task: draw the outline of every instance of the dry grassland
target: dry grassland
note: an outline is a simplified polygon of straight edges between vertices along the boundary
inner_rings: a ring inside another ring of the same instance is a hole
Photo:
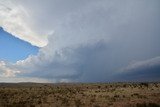
[[[15,84],[5,83],[1,83],[0,86],[0,107],[160,107],[160,83],[100,83],[82,84],[78,83],[68,84],[50,84],[28,83],[21,83]]]

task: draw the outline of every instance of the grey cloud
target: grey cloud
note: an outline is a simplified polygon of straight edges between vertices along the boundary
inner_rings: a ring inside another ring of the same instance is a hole
[[[142,61],[138,61],[133,63],[122,69],[119,71],[123,71],[121,73],[117,74],[117,81],[160,81],[160,58],[159,56],[157,57]]]
[[[65,57],[64,59],[59,53],[55,54],[56,61],[55,59],[44,67],[45,66],[38,66],[41,67],[37,70],[39,71],[34,71],[33,73],[25,74],[25,75],[29,76],[46,78],[50,79],[55,78],[60,81],[62,79],[67,79],[73,81],[91,81],[96,80],[94,81],[99,81],[99,77],[103,78],[102,77],[104,74],[103,81],[105,77],[106,80],[106,75],[104,75],[105,74],[107,74],[110,68],[106,68],[108,67],[107,64],[108,60],[104,60],[106,59],[105,56],[107,48],[105,44],[106,43],[101,42],[95,43],[97,44],[86,46],[81,46],[77,48],[66,48],[62,50],[61,55],[62,53]]]

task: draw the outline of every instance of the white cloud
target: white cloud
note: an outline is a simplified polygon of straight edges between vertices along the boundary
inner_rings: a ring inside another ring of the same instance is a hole
[[[18,4],[14,4],[14,2],[9,0],[0,0],[0,26],[6,31],[10,33],[14,36],[18,38],[28,42],[35,46],[41,47],[46,46],[48,42],[46,34],[39,34],[35,31],[34,31],[29,19],[30,19],[30,13],[22,6]]]
[[[17,70],[13,70],[12,68],[7,67],[6,63],[4,61],[0,61],[0,77],[15,77],[16,75],[17,74],[21,72]]]
[[[52,82],[50,81],[46,79],[35,78],[25,77],[1,77],[0,80],[0,82],[13,83],[25,82],[29,82],[42,83],[48,83]],[[53,82],[55,81],[51,81]]]

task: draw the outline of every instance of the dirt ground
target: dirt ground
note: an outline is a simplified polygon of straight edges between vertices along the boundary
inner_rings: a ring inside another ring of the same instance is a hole
[[[88,84],[76,83],[71,83],[67,84],[63,83],[59,84],[51,84],[29,83],[1,83],[0,86],[0,107],[160,107],[160,83],[92,83]]]

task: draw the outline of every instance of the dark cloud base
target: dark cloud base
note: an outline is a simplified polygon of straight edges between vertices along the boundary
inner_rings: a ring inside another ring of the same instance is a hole
[[[147,82],[151,82],[155,81],[156,82],[160,81],[160,65],[157,65],[157,66],[142,68],[138,69],[140,68],[138,68],[134,70],[132,70],[125,72],[117,74],[113,78],[114,81],[125,81],[125,82],[129,81],[133,82],[131,81],[140,82],[144,82],[142,81]]]

